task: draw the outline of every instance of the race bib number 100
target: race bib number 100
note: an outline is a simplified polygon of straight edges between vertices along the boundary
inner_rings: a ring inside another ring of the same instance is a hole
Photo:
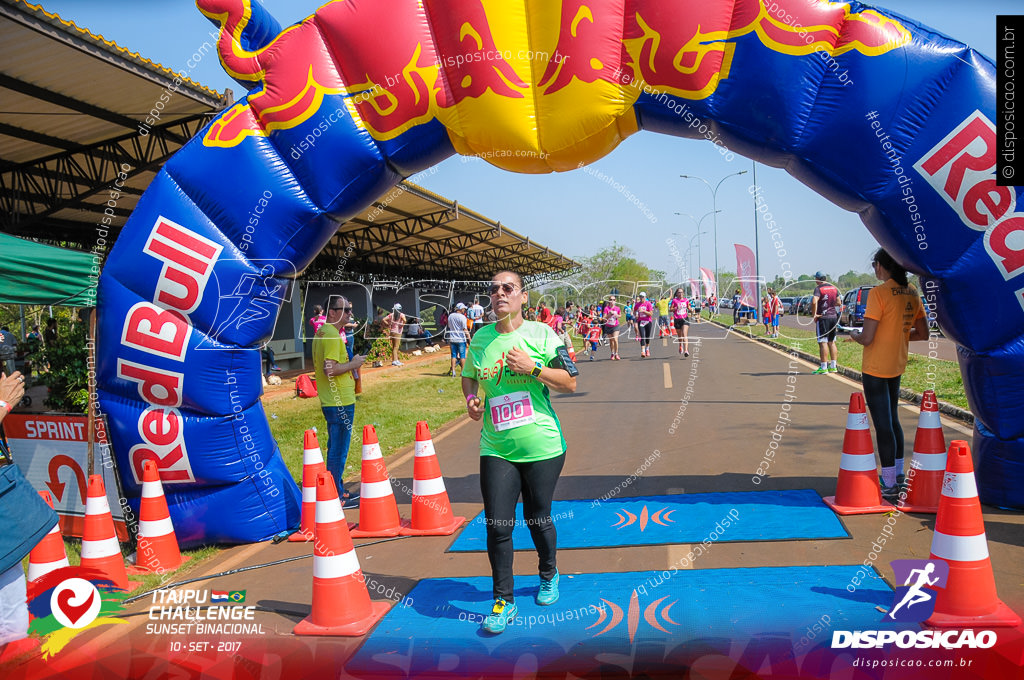
[[[535,422],[535,417],[529,392],[525,391],[520,391],[494,397],[489,402],[491,418],[495,431],[502,431],[518,427],[527,424]]]

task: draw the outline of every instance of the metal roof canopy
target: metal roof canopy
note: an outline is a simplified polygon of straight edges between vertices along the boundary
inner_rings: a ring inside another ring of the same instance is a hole
[[[358,215],[344,222],[312,267],[318,274],[333,269],[331,263],[345,262],[344,271],[370,277],[383,277],[402,280],[431,279],[474,281],[489,281],[495,271],[505,268],[517,271],[526,279],[559,272],[568,273],[580,269],[578,263],[539,244],[478,213],[407,181],[402,181]]]
[[[233,100],[229,89],[222,95],[23,0],[1,0],[0,11],[0,169],[0,231],[32,238],[77,243],[89,250],[123,163],[131,166],[112,211],[107,242],[111,243],[160,167],[216,114]],[[157,104],[164,104],[159,118],[143,135],[139,130]],[[214,45],[206,53],[216,59]]]

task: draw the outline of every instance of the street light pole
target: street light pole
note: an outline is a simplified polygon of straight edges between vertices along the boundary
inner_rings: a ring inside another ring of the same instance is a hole
[[[692,215],[687,213],[675,212],[676,215],[687,217],[694,221],[697,227],[698,253],[698,270],[701,266],[701,254],[700,235],[706,235],[706,232],[702,232],[700,231],[702,223],[705,218],[722,211],[720,210],[716,210],[707,213],[698,220]],[[717,293],[717,281],[716,283],[716,295]],[[691,245],[693,239],[691,237]]]
[[[715,266],[715,278],[716,294],[720,296],[719,285],[719,268],[717,242],[717,202],[717,193],[718,189],[724,181],[730,177],[744,174],[748,171],[744,170],[727,175],[720,180],[717,185],[713,188],[709,182],[702,177],[686,175],[680,175],[681,178],[688,179],[696,179],[702,181],[709,189],[712,193],[713,197],[713,208],[714,238]]]

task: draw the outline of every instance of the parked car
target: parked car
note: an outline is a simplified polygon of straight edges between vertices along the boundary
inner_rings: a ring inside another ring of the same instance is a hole
[[[794,305],[795,303],[795,298],[791,297],[781,297],[780,300],[782,304],[783,312],[785,314],[790,314],[795,313]]]
[[[733,305],[731,298],[724,298],[720,299],[719,308],[725,308],[732,309]]]
[[[797,314],[812,314],[811,304],[813,297],[811,294],[798,298],[796,305],[797,307]]]
[[[839,321],[841,326],[846,327],[859,327],[863,326],[864,316],[869,292],[874,286],[860,286],[847,292],[843,297],[839,315]]]

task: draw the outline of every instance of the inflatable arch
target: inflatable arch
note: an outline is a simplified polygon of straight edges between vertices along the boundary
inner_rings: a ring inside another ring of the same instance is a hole
[[[218,49],[224,69],[252,90],[168,161],[142,197],[102,272],[98,385],[129,496],[138,494],[141,460],[153,457],[161,469],[179,538],[186,543],[257,541],[298,523],[299,493],[281,459],[260,404],[260,341],[270,336],[279,307],[296,277],[336,232],[336,221],[354,215],[397,182],[456,153],[479,155],[496,166],[519,172],[569,171],[598,159],[639,129],[713,141],[722,148],[786,170],[840,206],[859,213],[874,237],[922,279],[945,333],[957,342],[965,386],[977,421],[975,443],[982,500],[998,506],[1024,507],[1024,264],[1024,212],[1016,212],[1019,192],[995,183],[995,67],[987,58],[908,19],[862,5],[798,0],[389,0],[337,0],[284,31],[255,0],[198,0],[199,9],[220,27]]]

